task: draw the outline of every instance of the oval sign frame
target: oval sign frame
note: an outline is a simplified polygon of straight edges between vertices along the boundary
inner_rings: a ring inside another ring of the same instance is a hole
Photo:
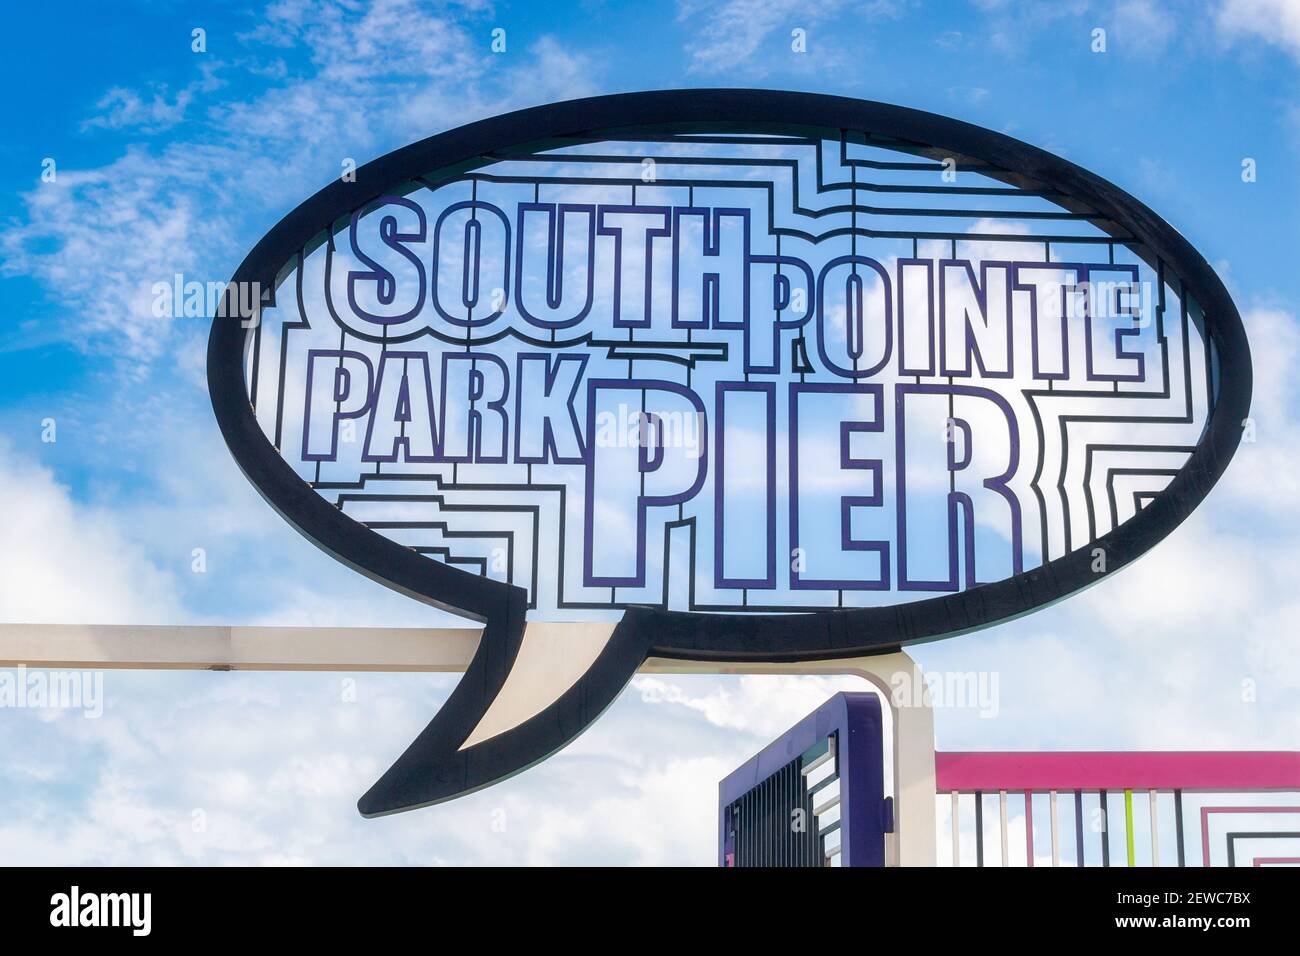
[[[815,610],[796,614],[716,614],[635,607],[627,610],[593,667],[552,706],[514,730],[466,749],[459,749],[500,688],[517,655],[524,627],[523,589],[428,559],[350,519],[302,481],[271,444],[256,420],[244,380],[245,350],[252,339],[233,308],[213,322],[206,358],[211,402],[224,439],[242,471],[284,519],[326,552],[359,572],[420,601],[484,623],[485,632],[465,680],[417,741],[360,803],[368,817],[445,800],[504,778],[558,750],[598,716],[647,657],[727,662],[787,662],[850,657],[894,651],[902,646],[967,633],[1041,609],[1110,575],[1153,547],[1183,521],[1216,484],[1240,442],[1253,388],[1249,349],[1240,315],[1223,284],[1201,254],[1160,216],[1118,187],[1061,158],[1008,136],[939,115],[892,105],[822,94],[734,89],[694,89],[607,95],[526,109],[470,124],[401,148],[358,168],[355,182],[334,181],[288,214],[260,240],[231,277],[232,290],[251,282],[273,290],[313,238],[397,185],[434,171],[454,174],[498,162],[510,148],[543,148],[554,139],[651,128],[817,133],[837,128],[886,136],[921,155],[992,165],[1003,172],[981,172],[1016,186],[1051,189],[1087,205],[1093,225],[1112,235],[1127,233],[1143,243],[1133,251],[1152,265],[1159,260],[1200,303],[1216,357],[1214,405],[1199,442],[1170,484],[1128,521],[1071,552],[1010,578],[941,596],[877,607]],[[1106,573],[1092,571],[1094,548],[1106,553]]]

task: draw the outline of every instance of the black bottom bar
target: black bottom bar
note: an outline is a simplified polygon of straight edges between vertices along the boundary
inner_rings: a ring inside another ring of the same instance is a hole
[[[625,934],[647,916],[626,905],[631,896],[645,891],[647,877],[657,883],[651,912],[662,918],[668,899],[684,910],[724,914],[716,931],[731,934],[749,927],[769,934],[775,921],[803,927],[798,914],[776,904],[794,891],[872,942],[924,940],[927,948],[950,933],[969,944],[972,930],[992,946],[1030,938],[1076,940],[1100,934],[1178,940],[1182,932],[1211,937],[1216,950],[1253,930],[1292,934],[1299,871],[1246,867],[1235,869],[994,868],[976,875],[961,869],[864,869],[818,874],[773,870],[742,872],[717,868],[675,871],[664,881],[652,874],[620,871],[553,870],[543,874],[521,870],[411,870],[33,869],[9,871],[0,906],[8,945],[49,936],[50,952],[64,951],[67,943],[135,941],[130,909],[120,896],[115,908],[125,926],[55,926],[75,885],[80,901],[93,894],[149,894],[148,938],[182,944],[200,937],[206,945],[292,942],[297,953],[314,944],[335,952],[353,940],[369,946],[414,920],[433,924],[431,941],[453,928],[462,936],[466,927],[553,926],[562,940],[583,922],[574,905],[622,920],[613,932]],[[989,920],[989,914],[1014,910],[1014,920]],[[539,875],[545,879],[546,892],[537,892]]]

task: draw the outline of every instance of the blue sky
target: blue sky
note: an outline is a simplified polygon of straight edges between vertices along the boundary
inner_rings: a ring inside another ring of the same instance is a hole
[[[147,3],[69,5],[56,28],[39,5],[12,9],[0,69],[7,134],[0,143],[0,359],[0,480],[13,517],[0,531],[0,621],[427,625],[430,612],[337,566],[277,519],[232,465],[212,419],[202,378],[203,320],[152,318],[150,286],[177,273],[223,280],[267,228],[354,158],[360,163],[445,128],[518,107],[595,93],[693,86],[755,86],[839,93],[932,110],[1021,137],[1091,169],[1151,205],[1207,255],[1238,301],[1255,351],[1257,436],[1196,516],[1132,570],[1062,605],[998,630],[916,650],[925,668],[998,674],[998,717],[956,708],[938,712],[941,748],[1199,747],[1295,749],[1300,741],[1294,555],[1300,540],[1300,392],[1288,372],[1300,355],[1300,277],[1292,259],[1300,213],[1300,3],[1295,0],[908,3],[442,4],[289,1],[266,5]],[[358,676],[358,704],[341,702],[339,675],[108,673],[106,714],[95,721],[64,712],[0,712],[10,751],[0,767],[0,862],[711,862],[717,779],[845,682],[826,678],[639,678],[601,723],[562,755],[502,786],[436,810],[366,823],[351,804],[447,695],[450,677]],[[190,573],[193,548],[206,549],[207,573]],[[790,51],[794,28],[807,30],[807,53]],[[495,27],[506,29],[506,53],[489,51]],[[55,419],[58,441],[41,442],[42,420]],[[206,53],[191,52],[193,28],[206,30]],[[1106,52],[1091,52],[1094,29],[1106,30]],[[57,181],[41,183],[44,159],[55,160]],[[1257,181],[1242,182],[1245,158],[1256,161]]]

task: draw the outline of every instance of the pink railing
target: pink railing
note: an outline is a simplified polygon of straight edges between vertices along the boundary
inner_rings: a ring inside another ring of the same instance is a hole
[[[1300,855],[1300,752],[951,752],[935,754],[937,792],[950,795],[953,866],[963,862],[963,795],[974,795],[974,864],[986,865],[986,801],[997,798],[998,844],[1001,865],[1019,865],[1018,835],[1008,815],[1023,806],[1024,864],[1034,866],[1036,842],[1049,843],[1051,865],[1091,865],[1165,865],[1190,866],[1184,818],[1191,813],[1199,825],[1200,866],[1213,864],[1211,837],[1227,825],[1222,841],[1227,865],[1294,865]],[[1047,804],[1048,824],[1034,828],[1035,793]],[[1122,848],[1112,846],[1118,830],[1111,823],[1122,799]],[[1135,822],[1134,799],[1147,804],[1149,823]],[[1171,830],[1175,852],[1162,854],[1160,836]],[[1288,845],[1263,852],[1250,848],[1264,843],[1276,848],[1279,841]],[[1172,805],[1172,824],[1160,812],[1161,804]],[[1062,839],[1063,831],[1073,836],[1073,853]],[[1281,791],[1290,795],[1286,800],[1264,795]],[[1231,829],[1239,819],[1246,829]],[[1150,848],[1138,854],[1139,842]]]

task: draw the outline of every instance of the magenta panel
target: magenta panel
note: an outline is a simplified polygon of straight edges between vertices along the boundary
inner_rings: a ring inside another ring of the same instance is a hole
[[[1170,790],[1174,789],[1214,791],[1251,790],[1300,790],[1300,752],[1283,751],[1251,752],[1235,751],[1217,752],[945,752],[935,753],[937,792],[1056,790]]]

